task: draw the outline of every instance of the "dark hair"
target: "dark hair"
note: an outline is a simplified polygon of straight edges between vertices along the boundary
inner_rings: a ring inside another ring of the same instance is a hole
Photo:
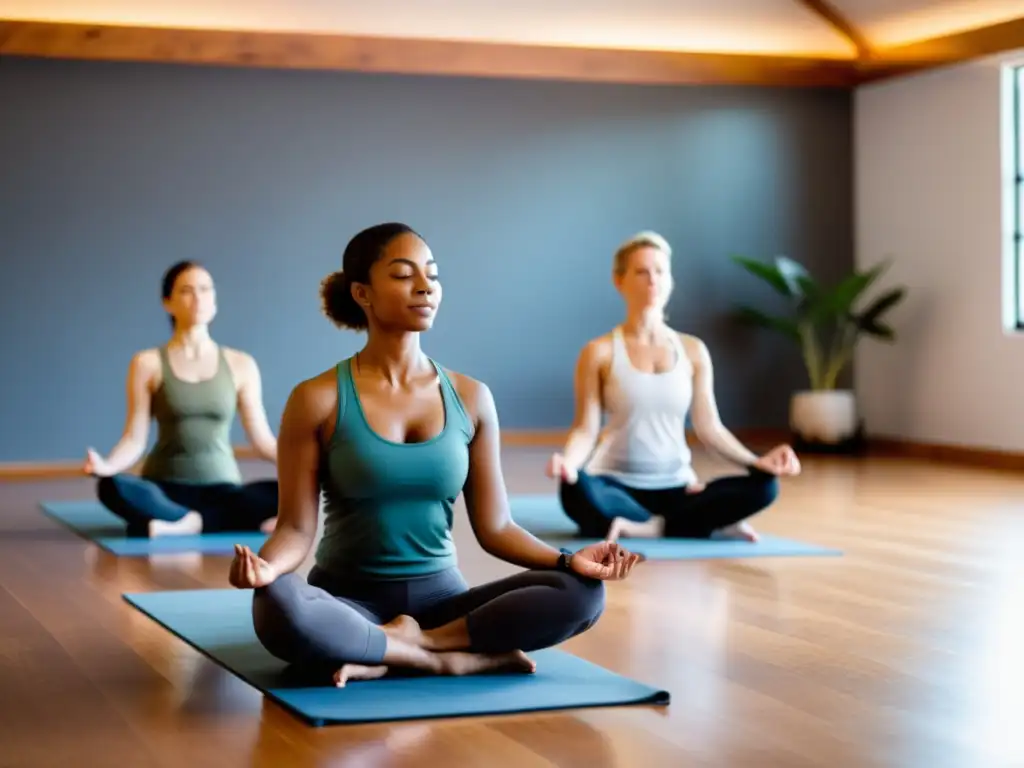
[[[170,298],[173,292],[177,279],[185,272],[193,268],[203,268],[203,265],[195,261],[185,260],[176,263],[169,268],[164,274],[162,281],[162,298],[165,300]],[[175,321],[173,316],[169,317],[172,328],[175,326]]]
[[[348,243],[343,254],[342,269],[326,276],[321,282],[320,294],[324,315],[340,328],[359,330],[367,328],[368,320],[362,307],[356,302],[351,293],[351,285],[356,282],[367,284],[371,267],[380,259],[388,245],[396,238],[405,234],[411,234],[422,239],[418,233],[406,224],[390,222],[372,226],[357,233]]]

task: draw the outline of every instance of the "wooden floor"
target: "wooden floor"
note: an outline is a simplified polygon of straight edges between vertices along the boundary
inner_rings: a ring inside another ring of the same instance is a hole
[[[37,500],[80,497],[91,490],[87,480],[0,485],[0,767],[301,766],[357,767],[442,765],[531,768],[638,766],[831,766],[982,767],[1024,765],[1024,475],[877,458],[805,460],[805,475],[785,483],[781,501],[758,523],[761,530],[841,547],[844,557],[646,563],[628,582],[611,585],[606,613],[596,627],[564,648],[611,669],[670,690],[674,701],[667,708],[629,708],[376,726],[309,728],[121,602],[122,591],[226,586],[227,559],[119,559],[103,554],[36,511]],[[546,452],[511,448],[505,460],[511,490],[530,493],[552,488],[542,475]],[[458,537],[464,570],[472,583],[510,571],[482,554],[460,519]]]

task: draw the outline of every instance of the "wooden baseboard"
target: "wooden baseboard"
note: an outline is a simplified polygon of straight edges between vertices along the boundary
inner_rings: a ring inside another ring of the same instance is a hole
[[[508,447],[549,447],[556,449],[564,446],[568,434],[568,430],[508,430],[503,433],[503,443]],[[770,447],[789,440],[788,430],[773,428],[761,428],[745,429],[741,428],[733,431],[739,440],[753,447],[761,448]],[[687,439],[692,446],[700,443],[693,430],[687,430]]]
[[[1024,452],[1012,452],[966,446],[939,444],[929,444],[884,437],[875,437],[868,440],[868,455],[927,460],[970,466],[988,467],[1016,471],[1024,471]],[[0,482],[27,481],[39,481],[81,478],[81,460],[46,462],[20,462],[0,463]],[[508,447],[557,449],[564,444],[567,434],[566,430],[506,430],[503,434],[503,444]],[[735,429],[736,436],[753,450],[764,450],[791,439],[786,429]],[[259,459],[254,450],[245,444],[235,448],[235,454],[241,460]],[[695,446],[698,442],[694,434],[688,433],[689,442]]]
[[[23,462],[5,462],[0,465],[0,482],[29,481],[41,481],[61,479],[68,479],[82,476],[81,467],[83,463],[79,461]]]
[[[949,444],[925,443],[886,437],[873,437],[868,440],[868,450],[870,455],[887,457],[916,459],[951,464],[1015,471],[1024,471],[1024,452],[999,450],[988,448]]]
[[[83,459],[30,462],[0,462],[0,482],[41,481],[82,478],[81,470]],[[503,444],[512,447],[557,447],[565,443],[566,430],[508,430],[503,433]],[[260,459],[255,450],[250,445],[238,445],[233,448],[236,458],[243,461]],[[134,473],[138,471],[137,467],[127,471]]]
[[[82,459],[35,462],[16,462],[0,463],[0,482],[39,481],[81,478]],[[567,434],[565,429],[543,430],[510,430],[503,430],[502,439],[504,446],[522,448],[546,448],[554,450],[564,445]],[[752,447],[760,447],[778,443],[787,439],[783,430],[736,430],[737,436]],[[234,450],[238,460],[254,460],[260,458],[249,445],[238,445]],[[691,433],[688,437],[692,444],[697,440]]]

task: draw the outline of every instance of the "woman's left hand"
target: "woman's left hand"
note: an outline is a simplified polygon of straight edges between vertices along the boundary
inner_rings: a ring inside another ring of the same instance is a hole
[[[789,475],[798,475],[801,471],[801,464],[792,448],[786,444],[782,444],[760,457],[753,466],[761,471],[778,476]]]
[[[571,569],[582,576],[604,581],[626,579],[634,566],[645,560],[645,556],[630,552],[616,542],[603,541],[584,547],[573,554],[569,564]]]

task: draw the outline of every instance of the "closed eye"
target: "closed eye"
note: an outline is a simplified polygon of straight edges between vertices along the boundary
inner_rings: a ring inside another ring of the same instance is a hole
[[[416,276],[413,274],[403,274],[399,275],[391,275],[392,279],[396,279],[401,280],[414,278]],[[431,275],[427,275],[428,280],[437,281],[440,277],[436,274]]]

